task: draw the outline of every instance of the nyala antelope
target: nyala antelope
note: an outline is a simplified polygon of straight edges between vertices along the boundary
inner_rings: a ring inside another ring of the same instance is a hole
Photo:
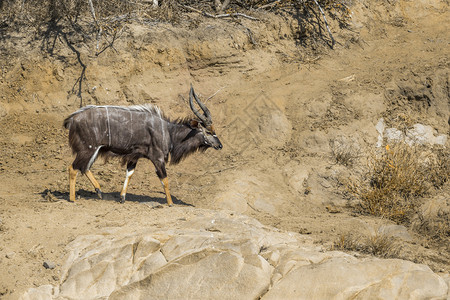
[[[204,151],[211,147],[217,150],[222,149],[222,145],[214,130],[210,112],[204,103],[200,101],[191,84],[189,96],[190,107],[197,119],[188,118],[171,120],[164,115],[158,107],[151,105],[139,105],[126,107],[120,106],[86,106],[73,113],[64,120],[64,127],[69,130],[69,144],[76,158],[69,167],[69,179],[70,201],[75,201],[75,184],[78,171],[87,176],[94,187],[99,197],[102,198],[102,192],[99,184],[90,170],[92,165],[99,155],[106,157],[119,157],[126,166],[126,175],[124,184],[120,194],[121,204],[125,202],[126,195],[129,182],[135,170],[138,160],[143,157],[149,159],[154,165],[165,192],[167,202],[169,206],[173,205],[169,189],[169,185],[165,166],[169,159],[171,164],[178,164],[182,159],[198,150]],[[193,98],[204,113],[202,114],[195,108]]]

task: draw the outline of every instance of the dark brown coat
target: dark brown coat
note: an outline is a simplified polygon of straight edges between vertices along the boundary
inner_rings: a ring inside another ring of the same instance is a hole
[[[69,129],[69,144],[76,157],[69,170],[71,181],[71,201],[76,197],[72,187],[74,185],[77,169],[88,176],[99,194],[101,193],[98,183],[89,170],[99,155],[106,157],[120,157],[123,163],[127,165],[127,176],[122,194],[122,201],[124,201],[128,181],[135,169],[137,162],[140,158],[148,158],[155,166],[156,172],[165,187],[164,180],[167,176],[165,166],[169,159],[171,163],[176,164],[190,154],[198,150],[204,151],[210,147],[221,150],[222,146],[213,129],[210,113],[197,97],[191,87],[190,103],[194,113],[200,120],[182,119],[173,121],[166,117],[157,106],[149,105],[141,105],[125,107],[121,106],[86,106],[73,113],[64,120],[64,127]],[[200,107],[204,110],[205,114],[201,115],[193,106],[193,95]]]

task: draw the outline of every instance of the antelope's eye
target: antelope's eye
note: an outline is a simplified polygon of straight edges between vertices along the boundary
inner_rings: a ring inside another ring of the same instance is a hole
[[[209,127],[205,127],[205,130],[207,134],[211,135],[215,135],[215,132],[212,126],[207,126]]]

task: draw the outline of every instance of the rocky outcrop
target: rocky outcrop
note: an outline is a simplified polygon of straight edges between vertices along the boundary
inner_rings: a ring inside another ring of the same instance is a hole
[[[444,279],[431,271],[427,266],[396,259],[384,260],[372,258],[361,259],[339,251],[327,251],[316,245],[307,237],[266,227],[249,217],[223,212],[205,211],[205,215],[196,217],[186,222],[182,228],[169,227],[165,231],[154,228],[142,228],[131,233],[119,228],[111,228],[95,235],[81,236],[68,245],[69,254],[58,286],[47,285],[31,289],[23,295],[22,299],[222,299],[334,299],[366,299],[370,298],[397,299],[447,299],[448,287]]]

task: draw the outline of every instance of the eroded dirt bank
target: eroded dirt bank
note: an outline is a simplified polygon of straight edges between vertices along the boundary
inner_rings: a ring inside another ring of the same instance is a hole
[[[280,17],[267,16],[271,21],[256,24],[244,19],[242,26],[219,20],[207,20],[196,29],[174,28],[168,25],[129,25],[124,36],[116,41],[116,48],[95,58],[88,49],[81,52],[80,59],[86,67],[86,77],[81,87],[83,104],[118,104],[155,103],[171,116],[185,116],[189,110],[185,100],[191,81],[204,99],[216,93],[208,102],[219,135],[225,146],[222,151],[209,150],[204,154],[196,154],[177,166],[169,166],[168,173],[176,205],[208,209],[228,209],[254,217],[264,224],[309,235],[318,243],[331,246],[341,235],[354,230],[365,235],[383,225],[393,225],[391,221],[355,214],[345,207],[347,200],[339,191],[339,178],[353,176],[358,170],[335,164],[329,143],[338,137],[348,138],[362,149],[375,148],[379,134],[375,127],[382,117],[390,127],[400,119],[431,126],[439,134],[449,135],[449,42],[448,5],[443,1],[400,1],[393,7],[385,7],[383,2],[354,7],[353,28],[358,34],[345,31],[335,32],[339,43],[333,51],[328,50],[313,59],[296,60],[301,53],[292,38],[295,34],[295,25]],[[68,203],[67,167],[72,159],[62,121],[69,113],[79,108],[78,82],[82,68],[75,54],[57,38],[53,56],[42,57],[42,51],[32,50],[36,44],[18,35],[3,39],[2,67],[0,95],[0,294],[7,299],[16,299],[29,287],[58,282],[66,245],[78,235],[94,233],[104,227],[127,227],[164,226],[165,222],[184,219],[186,212],[167,208],[160,184],[149,161],[140,161],[130,186],[127,202],[122,205],[117,202],[125,171],[116,162],[96,163],[93,168],[105,193],[105,199],[99,201],[87,180],[79,177],[77,187],[80,198],[76,203]],[[399,257],[430,265],[435,272],[449,273],[448,244],[430,246],[426,239],[411,230]],[[450,199],[448,184],[428,197],[434,199]],[[44,260],[54,262],[56,267],[50,270],[43,267]],[[247,27],[253,36],[249,38]]]

